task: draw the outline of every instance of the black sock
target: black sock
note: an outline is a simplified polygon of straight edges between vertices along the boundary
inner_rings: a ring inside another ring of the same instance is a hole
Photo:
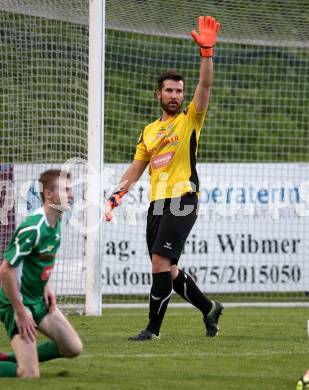
[[[212,303],[200,290],[196,284],[190,276],[183,271],[179,269],[179,273],[177,277],[173,282],[173,288],[177,294],[181,296],[186,300],[197,308],[203,313],[204,317],[208,314],[212,307]]]
[[[158,273],[152,273],[153,281],[151,290],[150,294],[149,311],[149,323],[147,327],[148,330],[157,335],[159,335],[161,324],[163,320],[165,312],[169,302],[172,291],[172,283],[171,272],[162,272]]]

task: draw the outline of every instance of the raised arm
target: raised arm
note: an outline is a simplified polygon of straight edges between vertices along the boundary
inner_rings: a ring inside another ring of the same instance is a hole
[[[106,221],[112,221],[112,210],[116,207],[120,205],[121,199],[127,192],[133,188],[135,184],[140,178],[149,163],[148,161],[133,160],[133,161],[125,172],[122,177],[119,185],[119,189],[111,195],[109,199],[107,200],[105,208],[104,217]]]
[[[213,52],[213,47],[216,41],[217,35],[220,29],[220,24],[213,18],[209,16],[199,16],[199,35],[194,29],[191,33],[192,37],[200,47],[201,53],[201,60],[199,77],[199,81],[195,91],[194,98],[193,98],[195,106],[197,112],[201,112],[207,107],[209,100],[212,81],[213,75],[213,64],[212,60]]]

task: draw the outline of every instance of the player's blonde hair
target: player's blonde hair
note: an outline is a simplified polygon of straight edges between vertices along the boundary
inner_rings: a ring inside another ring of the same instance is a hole
[[[42,201],[43,205],[45,201],[45,197],[44,192],[46,190],[53,190],[55,185],[55,181],[61,177],[66,177],[67,179],[71,179],[71,175],[70,172],[63,171],[59,169],[50,169],[41,173],[40,178],[39,176],[40,194]]]

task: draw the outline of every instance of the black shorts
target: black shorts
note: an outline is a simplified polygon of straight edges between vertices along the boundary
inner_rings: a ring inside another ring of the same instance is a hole
[[[189,193],[179,198],[164,199],[151,202],[148,210],[146,234],[147,244],[150,257],[153,253],[171,259],[173,264],[177,264],[185,244],[187,238],[196,220],[198,211],[198,196],[194,193]]]

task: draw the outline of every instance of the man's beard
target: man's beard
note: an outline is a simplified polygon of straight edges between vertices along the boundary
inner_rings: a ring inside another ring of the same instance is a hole
[[[182,105],[182,101],[180,104],[177,102],[172,102],[176,104],[171,105],[171,102],[167,103],[163,103],[162,98],[160,100],[161,106],[164,111],[170,115],[174,115],[180,112]]]

